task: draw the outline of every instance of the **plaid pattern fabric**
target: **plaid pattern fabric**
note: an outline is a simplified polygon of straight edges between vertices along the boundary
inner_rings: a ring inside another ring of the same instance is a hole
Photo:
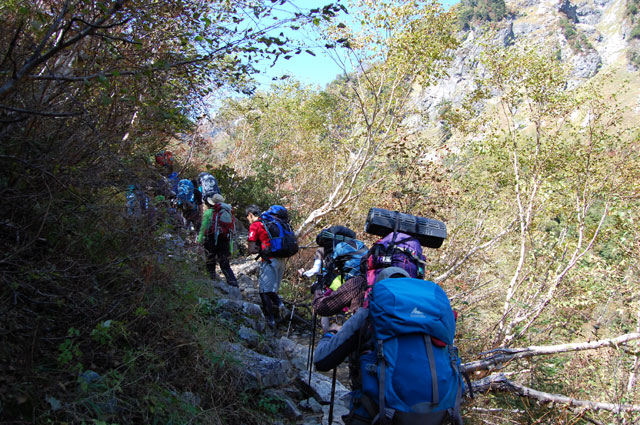
[[[312,305],[314,310],[318,315],[327,317],[342,313],[344,308],[349,308],[350,312],[355,312],[362,304],[362,300],[366,286],[366,279],[362,276],[357,276],[348,280],[337,290],[325,296],[321,293],[316,294],[313,300]]]

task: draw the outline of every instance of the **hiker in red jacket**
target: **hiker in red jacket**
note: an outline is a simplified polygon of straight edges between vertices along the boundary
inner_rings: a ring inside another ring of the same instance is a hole
[[[279,309],[282,303],[277,293],[284,273],[284,262],[282,258],[272,257],[263,254],[270,251],[270,240],[266,229],[260,218],[261,210],[257,205],[252,205],[246,208],[246,217],[250,224],[248,240],[248,252],[251,254],[260,254],[262,263],[261,261],[259,276],[258,280],[260,297],[265,318],[270,327],[275,328],[275,319],[279,317]]]

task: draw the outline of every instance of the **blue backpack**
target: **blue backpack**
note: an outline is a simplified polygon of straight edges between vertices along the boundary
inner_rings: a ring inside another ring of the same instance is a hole
[[[177,195],[179,183],[180,182],[179,175],[177,172],[173,172],[167,176],[167,180],[171,191],[172,191]]]
[[[268,257],[290,257],[298,252],[298,245],[296,236],[290,225],[288,213],[285,207],[277,205],[273,205],[265,212],[261,214],[260,218],[266,230],[270,240],[270,251],[262,253]]]
[[[464,387],[460,366],[461,362],[454,344],[455,317],[446,293],[435,283],[413,278],[394,278],[381,280],[373,287],[370,300],[369,319],[373,329],[376,350],[360,356],[362,387],[363,410],[368,418],[381,419],[380,423],[392,423],[434,425],[444,423],[462,424],[460,402]]]
[[[350,241],[340,242],[335,246],[331,255],[332,261],[338,272],[342,277],[344,282],[353,277],[361,275],[360,263],[362,258],[368,253],[368,249],[364,243],[354,239]]]
[[[181,179],[178,184],[176,197],[178,206],[182,206],[187,209],[192,209],[196,207],[194,192],[194,186],[192,182],[188,179]]]

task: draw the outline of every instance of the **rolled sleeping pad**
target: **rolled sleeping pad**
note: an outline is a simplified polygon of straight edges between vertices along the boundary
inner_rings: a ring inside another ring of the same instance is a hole
[[[422,217],[415,216],[397,211],[391,211],[379,208],[371,208],[368,213],[365,225],[364,231],[369,234],[380,236],[385,236],[395,230],[415,237],[423,247],[434,248],[439,248],[442,244],[447,235],[446,224],[438,220]]]

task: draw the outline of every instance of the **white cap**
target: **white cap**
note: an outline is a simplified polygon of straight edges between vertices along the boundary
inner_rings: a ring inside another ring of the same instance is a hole
[[[220,194],[214,194],[213,196],[205,198],[205,202],[208,204],[212,206],[216,204],[217,203],[224,202],[225,198]]]

